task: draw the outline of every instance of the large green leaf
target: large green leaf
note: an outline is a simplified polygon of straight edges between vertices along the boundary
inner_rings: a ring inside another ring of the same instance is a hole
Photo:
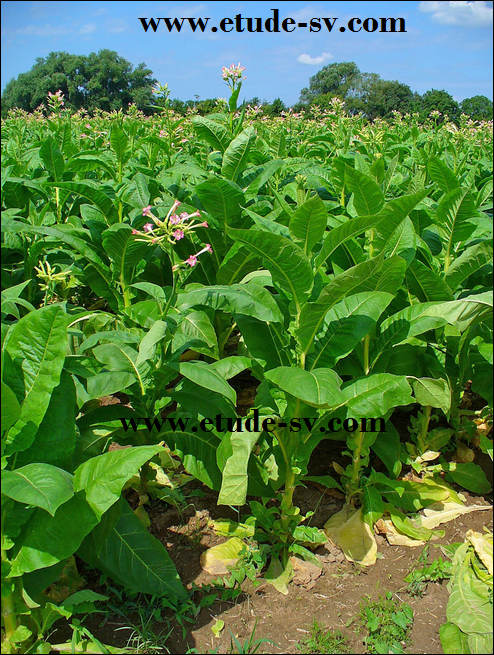
[[[192,291],[179,294],[177,304],[180,309],[202,305],[233,314],[242,314],[256,318],[262,321],[283,323],[283,316],[272,295],[265,289],[257,285],[234,284],[227,286],[215,286],[199,288]]]
[[[265,373],[266,378],[281,389],[313,407],[327,407],[340,405],[344,400],[340,391],[341,380],[333,370],[320,368],[309,372],[295,367],[279,367]]]
[[[213,149],[225,152],[229,144],[231,139],[225,126],[219,122],[206,117],[194,116],[191,121],[199,139],[203,139],[213,147]]]
[[[291,361],[288,345],[289,335],[278,325],[266,322],[245,315],[237,314],[235,319],[251,357],[257,361],[267,370],[285,365],[290,365]]]
[[[53,516],[60,505],[64,503],[74,495],[73,476],[64,470],[44,463],[32,463],[12,471],[4,470],[1,475],[2,487],[2,493],[16,501],[44,509]]]
[[[84,490],[87,500],[98,520],[110,506],[118,500],[124,485],[140,468],[144,464],[157,453],[163,450],[162,446],[154,445],[152,446],[139,446],[128,449],[122,449],[113,451],[94,457],[80,465],[76,470],[74,476],[74,488],[76,492]]]
[[[361,378],[349,384],[342,389],[343,402],[347,408],[349,416],[356,418],[362,417],[373,418],[383,417],[389,410],[399,406],[405,406],[414,402],[409,384],[404,376],[397,376],[386,373],[382,373]]]
[[[66,191],[82,196],[91,202],[102,211],[106,218],[111,222],[116,216],[116,212],[111,198],[101,188],[97,182],[90,180],[81,180],[77,181],[68,181],[53,183],[44,183],[48,187],[57,187]]]
[[[445,243],[446,256],[450,256],[453,252],[454,246],[458,243],[467,239],[472,233],[475,227],[468,220],[478,216],[473,197],[468,188],[457,188],[446,194],[438,206],[436,214],[436,222],[443,236]]]
[[[298,312],[306,300],[313,283],[313,275],[309,261],[301,248],[283,236],[264,232],[257,232],[246,230],[237,230],[231,229],[227,231],[232,238],[245,244],[248,249],[262,258],[267,269],[271,272],[274,282],[285,292],[291,295],[295,303]]]
[[[8,430],[17,420],[20,414],[21,408],[16,396],[9,386],[2,381],[1,386],[1,430],[2,434]]]
[[[253,127],[249,126],[242,131],[228,146],[224,153],[223,158],[222,168],[221,172],[223,177],[229,180],[236,181],[240,173],[246,168],[248,161],[250,149],[256,137],[256,133]]]
[[[72,461],[76,443],[75,419],[76,410],[76,390],[72,376],[64,369],[61,374],[59,385],[53,391],[48,408],[39,427],[34,440],[29,448],[21,452],[17,453],[16,464],[18,466],[34,462],[42,462],[72,471]]]
[[[406,277],[409,290],[415,296],[422,302],[445,301],[453,300],[453,295],[451,290],[447,283],[435,272],[418,260],[414,260],[410,264],[407,270]]]
[[[236,401],[236,395],[234,389],[229,385],[221,374],[211,365],[199,361],[195,362],[182,362],[180,365],[180,373],[185,377],[200,386],[220,394],[227,398],[231,402],[235,405]]]
[[[380,492],[373,486],[368,484],[364,487],[362,501],[362,518],[372,528],[374,524],[382,515],[384,511],[384,505]]]
[[[324,288],[316,302],[307,303],[302,310],[296,335],[304,352],[308,352],[316,336],[323,326],[324,318],[329,310],[341,300],[346,297],[363,292],[376,291],[395,293],[401,284],[406,270],[406,263],[401,257],[395,256],[386,261],[379,257],[366,261],[351,268],[335,278]]]
[[[451,480],[468,490],[478,494],[485,494],[490,492],[492,488],[482,468],[473,462],[468,462],[464,463],[457,463],[450,466],[450,469],[447,474],[447,479]]]
[[[231,454],[228,458],[222,471],[222,482],[218,500],[218,505],[233,505],[240,506],[245,505],[249,479],[248,474],[248,470],[249,459],[259,437],[259,432],[239,432],[231,433],[230,440]]]
[[[332,368],[336,362],[353,351],[356,346],[374,327],[379,317],[393,299],[391,294],[380,292],[368,292],[353,295],[340,301],[327,312],[321,327],[322,332],[315,342],[315,352],[309,356],[307,361],[309,370],[319,367]]]
[[[5,454],[9,455],[15,452],[27,449],[33,441],[37,430],[47,410],[53,390],[59,383],[64,362],[67,344],[66,314],[60,305],[51,305],[28,314],[15,324],[9,333],[4,362],[3,377],[7,379],[21,406],[19,417],[9,430],[5,443]]]
[[[192,311],[183,316],[173,336],[173,350],[175,351],[187,344],[187,347],[204,354],[212,356],[216,359],[219,358],[217,337],[208,315],[204,312],[200,311]]]
[[[73,555],[80,545],[85,537],[94,527],[98,523],[98,519],[85,499],[83,493],[78,493],[58,508],[54,516],[50,516],[44,509],[38,508],[24,527],[18,543],[20,549],[13,561],[11,575],[16,577],[28,572],[48,567]]]
[[[325,231],[327,220],[327,211],[325,205],[317,194],[297,208],[290,220],[289,227],[292,236],[299,244],[303,249],[306,255],[309,255],[313,248],[322,238]]]
[[[217,222],[219,229],[225,232],[227,226],[231,225],[240,217],[241,211],[241,206],[245,204],[245,199],[243,194],[239,188],[233,182],[217,177],[212,177],[195,187],[195,191],[205,209]]]
[[[193,425],[190,419],[186,429],[162,430],[158,437],[164,440],[167,446],[179,456],[186,471],[212,489],[219,490],[221,486],[221,473],[217,464],[217,451],[221,440],[214,432],[202,430],[199,425]]]
[[[437,183],[441,190],[447,193],[459,187],[460,185],[458,180],[453,172],[443,161],[438,158],[433,158],[428,162],[427,167],[430,177]]]
[[[416,400],[423,406],[427,406],[439,408],[448,416],[451,405],[451,390],[447,381],[443,379],[424,378],[420,378],[413,381],[413,387]]]
[[[450,266],[445,276],[445,281],[453,292],[468,278],[487,264],[492,263],[493,255],[493,247],[491,243],[487,242],[481,242],[467,248]]]
[[[117,125],[113,125],[110,131],[110,145],[115,154],[117,161],[121,164],[125,162],[128,158],[127,154],[128,144],[128,138],[125,132]]]
[[[61,181],[63,177],[64,167],[64,162],[63,157],[56,143],[52,137],[48,137],[41,145],[39,151],[39,155],[45,167],[49,172],[53,179],[57,182]]]
[[[118,583],[131,590],[156,596],[167,596],[175,601],[187,598],[187,593],[181,582],[168,553],[162,544],[148,532],[126,501],[121,499],[121,515],[114,527],[96,555],[96,536],[90,535],[80,553],[92,566],[96,566]]]
[[[148,250],[148,244],[144,242],[138,241],[132,233],[132,229],[130,225],[123,223],[116,223],[102,233],[102,240],[105,250],[111,259],[116,272],[124,276],[125,280],[131,282],[135,266]]]
[[[358,170],[354,169],[345,164],[345,184],[348,190],[354,193],[353,204],[359,216],[365,215],[366,216],[377,214],[381,209],[384,203],[384,196],[379,186],[372,178]]]
[[[216,278],[217,285],[230,285],[240,281],[249,273],[258,270],[261,266],[261,260],[250,252],[244,246],[239,243],[235,243],[226,254],[221,263],[217,271]]]

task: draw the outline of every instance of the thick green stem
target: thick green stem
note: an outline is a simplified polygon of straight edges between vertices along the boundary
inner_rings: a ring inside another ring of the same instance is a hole
[[[356,433],[355,440],[356,446],[353,452],[352,463],[352,471],[350,483],[350,488],[351,494],[349,495],[354,495],[355,490],[357,490],[359,485],[360,474],[361,464],[361,455],[363,440],[363,435],[360,427]]]
[[[369,334],[364,337],[364,352],[363,356],[364,370],[365,375],[369,374],[370,367],[369,360],[370,336],[370,335]]]
[[[430,421],[432,406],[425,406],[425,419],[421,427],[420,433],[418,434],[417,441],[418,448],[421,455],[426,451],[426,443],[427,435]]]

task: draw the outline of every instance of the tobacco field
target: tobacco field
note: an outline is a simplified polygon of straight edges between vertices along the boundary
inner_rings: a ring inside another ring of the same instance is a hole
[[[2,130],[2,653],[91,652],[346,652],[377,652],[492,653],[492,434],[492,125],[463,117],[457,125],[434,114],[425,121],[409,115],[371,122],[347,115],[338,99],[330,110],[265,119],[257,108],[237,107],[241,83],[233,77],[230,99],[211,115],[179,117],[166,106],[148,118],[131,106],[126,114],[64,110],[61,93],[50,96],[46,112],[11,111]],[[416,643],[412,625],[430,594],[441,594],[442,607],[427,643]],[[341,591],[358,596],[348,615],[327,609]],[[400,580],[397,576],[396,552],[408,563]]]

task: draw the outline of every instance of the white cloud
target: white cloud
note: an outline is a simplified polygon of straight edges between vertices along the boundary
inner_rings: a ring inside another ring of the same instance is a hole
[[[89,23],[82,26],[79,31],[80,34],[89,34],[95,32],[98,26],[94,23]]]
[[[419,3],[419,10],[428,13],[432,13],[432,20],[440,24],[470,27],[485,27],[493,25],[493,8],[484,1],[423,1]]]
[[[67,27],[63,25],[58,26],[54,26],[47,24],[43,26],[39,25],[28,25],[25,27],[15,30],[15,34],[21,35],[34,36],[48,37],[55,36],[61,36],[70,33],[70,31]]]
[[[310,65],[317,65],[324,64],[335,57],[330,53],[325,53],[325,52],[320,55],[315,57],[311,57],[310,55],[304,53],[300,55],[296,60],[300,63]]]

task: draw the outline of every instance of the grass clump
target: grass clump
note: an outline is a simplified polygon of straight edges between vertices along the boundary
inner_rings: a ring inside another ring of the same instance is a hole
[[[372,602],[368,601],[361,609],[361,618],[368,631],[368,636],[364,639],[369,653],[403,653],[405,648],[410,642],[409,632],[413,621],[413,611],[409,605],[394,599],[391,592],[387,592],[385,598],[379,597],[378,601]]]
[[[314,620],[310,627],[310,636],[307,637],[297,646],[301,653],[306,654],[343,654],[351,652],[347,642],[347,637],[340,632],[331,630],[320,625],[317,620]]]

